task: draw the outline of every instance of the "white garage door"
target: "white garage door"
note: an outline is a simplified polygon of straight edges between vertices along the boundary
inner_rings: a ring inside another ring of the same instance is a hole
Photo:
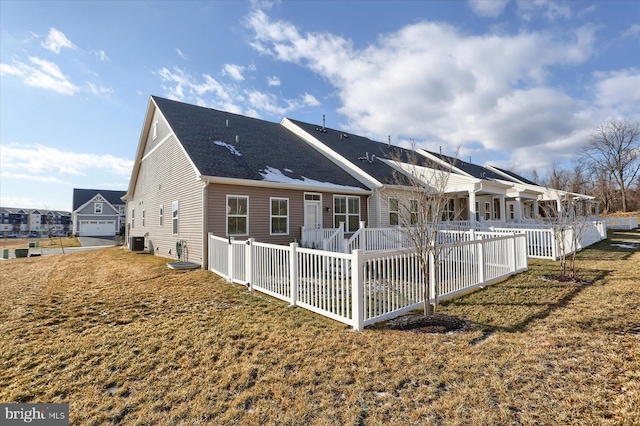
[[[81,220],[79,228],[79,236],[111,236],[115,235],[115,221],[113,220],[100,221],[96,220]]]

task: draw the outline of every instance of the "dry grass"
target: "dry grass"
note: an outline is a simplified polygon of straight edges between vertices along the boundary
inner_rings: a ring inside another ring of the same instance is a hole
[[[17,248],[27,248],[30,243],[39,242],[39,247],[44,248],[60,248],[62,243],[62,247],[79,247],[81,246],[77,238],[73,237],[55,237],[51,239],[47,238],[0,238],[0,247],[12,249]]]
[[[555,284],[537,279],[558,267],[552,262],[531,262],[531,271],[444,305],[440,311],[481,324],[474,332],[442,335],[416,334],[373,328],[359,334],[340,324],[227,283],[207,271],[183,272],[166,269],[166,259],[131,253],[120,248],[0,262],[0,402],[70,402],[71,424],[372,424],[529,424],[639,424],[640,420],[640,252],[612,248],[606,241],[578,255],[582,276],[596,281],[593,285]],[[639,239],[637,232],[615,233],[620,240]]]

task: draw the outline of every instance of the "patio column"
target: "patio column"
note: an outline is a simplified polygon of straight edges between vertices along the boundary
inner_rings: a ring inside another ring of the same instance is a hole
[[[536,199],[534,200],[533,201],[533,209],[532,213],[533,219],[538,219],[539,213],[539,209],[538,200]]]
[[[469,194],[469,204],[468,208],[469,214],[469,219],[471,226],[471,227],[475,227],[476,221],[476,195],[474,191],[470,189]]]
[[[515,198],[516,206],[516,219],[519,223],[522,219],[522,204],[520,196]]]
[[[505,198],[507,198],[503,195],[499,195],[499,200],[500,216],[499,219],[505,223],[507,218],[506,213],[506,207]]]
[[[560,197],[558,195],[558,198],[556,200],[557,212],[559,216],[562,211],[562,201]]]

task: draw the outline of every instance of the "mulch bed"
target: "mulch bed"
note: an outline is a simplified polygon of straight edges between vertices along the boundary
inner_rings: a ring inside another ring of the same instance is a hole
[[[384,324],[384,328],[392,330],[406,331],[418,334],[433,333],[440,333],[461,332],[469,330],[473,325],[469,322],[459,318],[442,314],[436,314],[432,316],[426,316],[421,313],[415,314],[405,315],[389,320]]]
[[[544,281],[555,282],[559,283],[574,284],[588,285],[593,283],[592,281],[584,280],[576,277],[572,277],[567,275],[556,275],[552,276],[540,276],[539,278]]]

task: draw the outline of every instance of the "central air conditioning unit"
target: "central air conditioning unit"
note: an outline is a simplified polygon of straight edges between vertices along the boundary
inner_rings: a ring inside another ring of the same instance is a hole
[[[143,236],[139,237],[135,237],[133,236],[131,237],[130,238],[129,245],[129,249],[132,251],[144,251],[145,242],[145,238]]]

